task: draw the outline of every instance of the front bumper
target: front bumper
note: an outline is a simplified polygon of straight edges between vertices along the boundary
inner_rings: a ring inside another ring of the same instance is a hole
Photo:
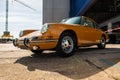
[[[47,50],[55,48],[58,42],[58,40],[56,39],[45,39],[47,40],[43,40],[29,41],[28,45],[29,43],[28,48],[31,50],[38,50],[36,49],[41,50]]]
[[[27,48],[24,44],[24,40],[20,40],[17,42],[18,46],[17,47],[21,49],[27,49]]]

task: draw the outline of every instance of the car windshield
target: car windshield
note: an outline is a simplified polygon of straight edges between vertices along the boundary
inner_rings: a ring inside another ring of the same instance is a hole
[[[64,19],[59,23],[73,24],[81,24],[81,17],[72,17],[74,18]]]

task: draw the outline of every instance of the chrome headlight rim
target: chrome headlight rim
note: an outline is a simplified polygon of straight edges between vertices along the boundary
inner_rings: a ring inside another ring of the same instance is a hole
[[[49,24],[47,23],[45,23],[42,28],[41,31],[42,34],[46,33],[49,27]]]
[[[24,40],[24,44],[28,49],[29,45],[29,41],[31,41],[27,38],[25,38]]]
[[[18,43],[18,39],[16,37],[13,41],[13,45],[16,47],[18,45],[17,41]]]

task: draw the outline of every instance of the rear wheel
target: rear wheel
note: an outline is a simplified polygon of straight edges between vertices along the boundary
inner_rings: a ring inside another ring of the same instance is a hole
[[[104,49],[106,46],[106,40],[104,36],[103,35],[99,44],[98,45],[99,50],[100,49]]]
[[[75,50],[75,48],[76,44],[75,46],[76,41],[75,38],[72,34],[68,33],[63,33],[60,38],[58,43],[57,50],[57,54],[58,52],[59,56],[64,57],[68,57],[73,55]]]
[[[43,50],[33,50],[31,51],[35,54],[42,54]]]

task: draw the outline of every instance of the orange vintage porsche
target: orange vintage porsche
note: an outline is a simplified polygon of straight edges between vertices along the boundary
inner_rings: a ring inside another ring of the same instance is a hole
[[[24,49],[26,48],[24,44],[24,38],[28,38],[28,34],[32,33],[33,32],[38,30],[22,30],[21,32],[20,30],[19,38],[17,38],[13,40],[13,44],[14,46],[19,48]]]
[[[74,54],[78,47],[82,47],[96,45],[101,49],[104,49],[108,40],[108,35],[100,29],[99,28],[98,24],[93,20],[87,17],[83,16],[78,16],[80,17],[75,17],[67,19],[62,20],[60,23],[48,23],[44,24],[39,35],[31,35],[31,38],[26,38],[24,41],[26,47],[27,47],[33,52],[37,54],[39,54],[43,52],[45,50],[56,50],[57,53],[62,57],[68,57]]]

